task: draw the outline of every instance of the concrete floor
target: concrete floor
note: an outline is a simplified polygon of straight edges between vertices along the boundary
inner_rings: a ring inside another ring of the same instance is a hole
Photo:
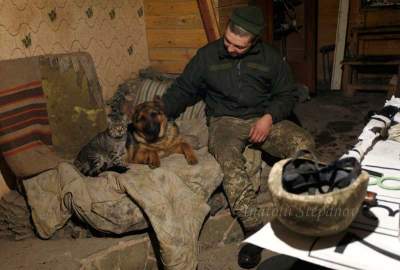
[[[309,101],[296,107],[296,113],[303,127],[310,131],[316,140],[318,157],[323,161],[328,162],[336,159],[353,146],[365,123],[365,118],[370,110],[379,110],[383,105],[387,95],[383,93],[367,93],[359,92],[352,98],[344,98],[340,92],[326,91],[321,91]],[[77,239],[63,239],[47,241],[30,238],[20,241],[15,241],[0,235],[0,269],[77,269],[82,268],[82,262],[95,261],[97,257],[112,254],[119,246],[127,251],[130,243],[141,243],[148,250],[149,242],[134,236],[130,236],[123,238],[99,238]],[[240,269],[237,265],[237,255],[241,237],[239,228],[235,222],[230,216],[227,209],[205,224],[217,224],[204,229],[200,241],[199,270],[219,269],[224,270],[233,270]],[[119,265],[99,267],[97,262],[83,269],[131,269]],[[141,269],[157,269],[154,257],[152,257],[154,262],[145,264]],[[276,255],[266,250],[263,253],[263,259]],[[222,228],[219,236],[215,236],[218,226]],[[229,227],[229,237],[225,231]],[[118,254],[118,261],[122,260]],[[221,237],[217,242],[217,237]]]

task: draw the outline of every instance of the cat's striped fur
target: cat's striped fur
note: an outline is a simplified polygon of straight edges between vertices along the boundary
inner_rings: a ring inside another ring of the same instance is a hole
[[[126,154],[127,144],[132,142],[131,136],[127,131],[127,118],[121,115],[115,116],[110,116],[107,118],[108,126],[106,130],[98,134],[87,143],[81,150],[74,161],[74,165],[86,176],[95,176],[104,171],[115,171],[121,173],[126,172],[128,169],[125,161],[127,157]]]

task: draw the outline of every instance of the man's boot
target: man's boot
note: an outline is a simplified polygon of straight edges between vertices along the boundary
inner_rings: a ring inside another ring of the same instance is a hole
[[[238,257],[238,263],[241,268],[250,269],[258,265],[261,259],[261,253],[263,249],[259,247],[252,244],[246,243],[246,244],[242,246],[239,252]],[[251,229],[246,229],[244,230],[244,234],[245,238],[247,238],[256,232],[264,226],[262,224]]]

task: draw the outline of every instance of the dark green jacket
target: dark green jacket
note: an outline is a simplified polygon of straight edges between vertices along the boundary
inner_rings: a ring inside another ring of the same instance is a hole
[[[223,44],[222,38],[199,49],[197,53],[188,64],[183,72],[165,93],[162,98],[167,116],[174,119],[189,106],[204,98],[207,116],[231,116],[245,119],[262,116],[267,113],[271,114],[274,122],[280,121],[287,118],[293,108],[296,99],[294,95],[294,84],[288,64],[282,58],[276,49],[269,45],[258,42],[244,55],[239,58],[231,58]]]

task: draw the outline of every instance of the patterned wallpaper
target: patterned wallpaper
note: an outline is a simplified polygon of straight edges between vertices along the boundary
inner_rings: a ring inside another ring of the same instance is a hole
[[[46,54],[85,51],[89,52],[93,58],[99,80],[102,87],[105,100],[111,97],[119,84],[127,78],[136,77],[139,69],[147,67],[149,63],[143,7],[143,0],[0,0],[0,60],[20,58]],[[0,198],[8,189],[0,173]]]
[[[0,0],[0,60],[25,57],[46,54],[85,51],[89,52],[93,58],[105,100],[110,98],[120,83],[127,78],[136,77],[139,69],[147,67],[149,63],[143,9],[143,0]]]

